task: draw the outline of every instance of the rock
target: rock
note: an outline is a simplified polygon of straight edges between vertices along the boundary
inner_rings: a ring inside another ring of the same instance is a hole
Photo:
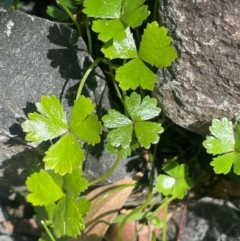
[[[83,39],[78,37],[75,31],[64,25],[54,23],[47,20],[28,15],[17,11],[12,10],[0,3],[0,74],[1,72],[0,84],[0,184],[8,185],[20,188],[24,188],[24,182],[28,173],[29,169],[34,168],[40,164],[46,146],[41,149],[29,146],[24,140],[24,135],[18,122],[26,118],[27,113],[35,111],[35,107],[34,103],[39,102],[41,96],[54,94],[60,98],[65,108],[68,118],[75,97],[79,81],[90,64],[92,60],[88,53]],[[93,72],[87,81],[83,91],[85,95],[91,97],[97,106],[97,113],[100,119],[114,103],[110,101],[110,93],[104,76],[99,68],[95,68]],[[92,148],[85,147],[87,159],[85,163],[85,174],[90,179],[98,177],[111,167],[117,156],[108,154],[104,150],[105,146],[104,141]],[[115,181],[130,175],[135,172],[132,167],[130,169],[128,160],[124,160],[119,166],[114,174],[105,181],[106,183]]]
[[[183,214],[185,222],[182,225],[182,230],[180,241],[221,241],[225,240],[230,241],[235,241],[239,240],[240,236],[240,219],[238,215],[239,214],[231,203],[223,200],[206,197],[197,201],[187,204],[187,210],[185,215],[182,210],[174,213],[172,218],[168,224],[168,241],[176,240],[176,236],[178,235],[178,230],[181,220]]]
[[[166,114],[174,123],[200,134],[204,135],[208,134],[208,127],[212,119],[225,117],[232,119],[240,115],[240,78],[240,71],[240,1],[236,0],[218,0],[214,1],[200,0],[174,1],[167,0],[163,1],[159,1],[160,6],[159,8],[160,24],[169,29],[169,35],[174,39],[173,44],[176,48],[179,58],[170,68],[164,69],[159,69],[158,74],[159,82],[155,90],[155,94],[162,106]]]

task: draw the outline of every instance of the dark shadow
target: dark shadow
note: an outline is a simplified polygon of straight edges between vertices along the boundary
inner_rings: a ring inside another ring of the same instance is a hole
[[[69,28],[63,25],[59,25],[53,24],[55,25],[49,28],[49,33],[47,37],[51,43],[55,44],[55,45],[59,46],[58,48],[54,49],[49,49],[47,56],[51,61],[51,65],[54,69],[55,68],[59,67],[59,72],[61,75],[61,77],[67,80],[71,79],[75,79],[75,80],[79,79],[82,75],[82,71],[79,64],[78,59],[77,52],[80,51],[85,51],[86,53],[86,49],[78,49],[77,43],[78,39],[77,35],[72,33],[72,29]]]
[[[47,58],[51,61],[51,66],[54,68],[59,68],[59,72],[62,78],[66,80],[63,86],[62,91],[60,95],[60,99],[62,99],[66,87],[70,79],[75,80],[79,80],[82,76],[83,73],[80,67],[77,52],[82,51],[86,52],[86,49],[79,49],[77,44],[78,42],[78,38],[77,34],[74,34],[72,29],[64,25],[60,25],[54,24],[55,25],[49,28],[49,33],[47,37],[52,44],[59,46],[56,48],[48,50]]]
[[[26,179],[35,169],[42,166],[42,157],[39,153],[34,151],[34,148],[30,149],[26,146],[18,141],[19,140],[11,139],[6,142],[2,144],[6,147],[1,151],[1,155],[6,159],[0,163],[0,170],[2,170],[2,175],[0,178],[0,182],[2,185],[18,187],[24,187]]]
[[[18,138],[25,140],[26,134],[27,133],[24,133],[22,128],[21,125],[22,122],[25,121],[22,117],[16,119],[16,123],[9,127],[9,131],[11,135],[16,136]],[[22,109],[25,116],[28,116],[29,112],[30,113],[38,112],[36,107],[35,103],[26,102],[26,107],[25,107]]]

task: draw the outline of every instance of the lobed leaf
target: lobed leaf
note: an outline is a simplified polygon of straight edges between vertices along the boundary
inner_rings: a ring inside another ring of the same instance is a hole
[[[33,173],[30,177],[27,178],[26,185],[30,194],[28,194],[27,199],[30,202],[35,206],[41,206],[51,204],[58,200],[64,196],[64,194],[59,186],[55,183],[53,179],[49,174],[42,170],[41,170],[37,173],[37,172]]]
[[[103,115],[102,121],[103,121],[105,126],[109,128],[116,128],[118,127],[127,125],[132,123],[130,119],[129,119],[124,115],[113,109],[109,109],[111,110],[108,110],[108,114],[104,116]]]
[[[112,0],[108,1],[104,0],[84,0],[83,4],[84,6],[83,12],[89,16],[89,17],[102,18],[119,18],[121,8],[122,0]]]
[[[95,106],[94,102],[93,104],[91,100],[91,99],[81,95],[75,102],[74,100],[74,105],[71,113],[70,124],[71,131],[77,124],[77,123],[82,121],[88,117],[89,115],[93,113]]]
[[[177,57],[174,47],[170,46],[169,46],[171,42],[171,38],[167,35],[167,29],[164,27],[159,27],[158,23],[156,21],[149,24],[148,24],[142,36],[142,39],[140,43],[139,56],[141,59],[147,62],[152,65],[154,65],[157,67],[167,67],[171,65],[172,63]]]
[[[156,83],[157,83],[157,79],[156,75],[139,59],[137,58],[128,62],[128,63],[117,69],[116,74],[116,79],[119,83],[120,88],[123,90],[127,90],[132,89],[134,90],[140,86],[144,89],[153,90],[155,82]]]
[[[240,147],[240,126],[237,121],[236,134],[236,141],[235,139],[232,122],[228,121],[226,117],[221,120],[215,119],[212,122],[212,126],[209,128],[213,136],[207,136],[206,140],[202,143],[207,150],[207,152],[213,154],[213,155],[220,154],[219,156],[215,157],[211,163],[210,163],[214,168],[215,173],[221,173],[226,174],[230,172],[233,165],[233,172],[238,175],[240,175],[240,151],[239,153]]]
[[[128,112],[133,121],[137,121],[148,120],[158,116],[161,110],[158,106],[157,108],[157,100],[154,98],[150,98],[149,96],[145,96],[142,101],[141,98],[141,96],[135,92],[134,92],[129,96],[131,97],[126,97],[125,101],[125,105]]]
[[[73,195],[79,195],[80,192],[82,192],[87,189],[88,183],[88,182],[83,176],[82,178],[83,172],[78,168],[75,169],[74,168],[71,174],[67,174],[63,176],[63,182],[64,180],[63,187],[63,188],[68,194]]]
[[[24,132],[27,132],[26,140],[35,142],[36,143],[40,143],[40,142],[55,138],[67,132],[68,126],[66,118],[66,114],[64,113],[63,108],[56,96],[52,95],[52,96],[41,96],[41,102],[36,104],[38,110],[41,114],[35,113],[31,113],[28,115],[29,119],[23,122],[22,125]]]
[[[232,166],[233,164],[233,170],[235,174],[240,175],[240,153],[236,152],[230,152],[232,153],[227,153],[222,155],[212,159],[214,160],[210,163],[214,168],[215,173],[219,174],[221,173],[226,174],[230,172]]]
[[[156,99],[146,96],[142,101],[140,95],[134,92],[130,96],[125,98],[125,106],[132,121],[125,116],[121,114],[115,110],[109,110],[108,115],[105,115],[102,119],[106,127],[115,129],[110,131],[108,134],[109,141],[108,148],[110,152],[115,153],[114,148],[118,147],[122,147],[125,151],[124,155],[128,155],[128,154],[132,149],[137,147],[138,145],[135,141],[135,135],[138,142],[142,147],[149,148],[151,144],[156,144],[159,140],[159,136],[158,134],[163,132],[162,124],[152,122],[148,122],[144,121],[157,116],[160,112],[160,108],[156,107],[157,103]]]
[[[77,140],[73,135],[73,134],[69,132],[69,133],[65,134],[58,142],[51,146],[46,153],[46,155],[43,160],[45,163],[45,168],[48,170],[54,170],[54,172],[58,173],[61,175],[63,175],[67,173],[71,173],[73,169],[79,167],[84,159],[85,159],[84,153],[80,145]]]
[[[131,142],[129,147],[125,148],[123,152],[123,157],[121,158],[125,159],[129,156],[131,155],[132,151],[133,151],[139,148],[139,145],[136,140],[132,140],[132,142]],[[107,150],[109,153],[116,154],[116,156],[119,152],[121,148],[117,147],[114,147],[111,143],[111,141],[108,141],[107,144]]]
[[[161,174],[157,177],[156,182],[156,187],[158,191],[163,193],[165,195],[171,195],[174,197],[181,199],[186,195],[187,191],[192,185],[191,181],[189,177],[188,168],[185,164],[178,165],[178,163],[174,161],[169,161],[167,164],[163,165],[163,170],[169,175],[163,175]]]
[[[213,155],[220,154],[232,151],[234,151],[235,140],[234,138],[233,127],[231,122],[226,119],[228,118],[223,118],[222,120],[214,119],[212,122],[212,126],[209,128],[213,136],[208,136],[204,142],[203,141],[203,146],[206,148],[207,152],[213,154]]]
[[[53,179],[56,184],[62,189],[63,183],[63,177],[57,173],[53,172],[55,171],[49,170],[48,173]]]
[[[108,133],[108,137],[110,142],[112,146],[117,147],[121,147],[124,149],[128,148],[129,147],[132,140],[133,125],[132,123],[124,126],[121,126],[113,130],[112,130]]]
[[[68,195],[66,195],[58,202],[54,212],[53,218],[54,228],[54,233],[58,239],[59,238],[65,235],[71,237],[75,237],[75,238],[80,235],[81,231],[85,228],[84,221],[80,212],[78,206],[74,201],[72,197]]]
[[[147,11],[147,6],[142,4],[146,1],[144,0],[133,0],[135,1],[129,0],[123,0],[122,6],[121,19],[124,22],[129,26],[133,28],[140,26],[144,20],[148,17],[149,13],[148,9]]]
[[[112,40],[108,41],[102,48],[101,50],[104,54],[106,58],[113,59],[117,58],[126,59],[133,58],[137,57],[137,53],[136,46],[135,42],[129,28],[126,28],[125,30],[126,36],[127,37],[120,41]]]
[[[137,139],[140,145],[141,146],[147,149],[149,149],[151,144],[155,144],[159,142],[159,136],[158,134],[162,133],[164,129],[163,128],[160,123],[148,122],[144,121],[146,122],[136,122],[135,125],[135,131]]]
[[[83,198],[79,199],[76,203],[76,205],[80,214],[83,216],[81,217],[85,217],[88,211],[90,210],[91,206],[91,202],[89,202],[86,198]]]
[[[47,6],[47,8],[46,13],[51,17],[60,21],[65,21],[69,19],[69,16],[65,11],[58,7],[54,6]]]
[[[70,129],[72,133],[73,133],[81,139],[90,144],[93,145],[100,142],[100,135],[102,132],[102,126],[98,119],[97,115],[91,113],[94,111],[95,106],[92,102],[90,98],[86,98],[85,96],[80,96],[77,101],[75,101],[71,116],[70,123]]]
[[[45,206],[35,206],[34,209],[36,213],[35,217],[37,222],[39,222],[39,223],[43,220],[44,220],[46,224],[47,223],[51,224],[53,219],[53,215],[56,205],[55,203],[50,203],[52,204],[49,204]]]
[[[122,23],[119,19],[116,19],[112,20],[99,20],[93,21],[92,30],[98,33],[99,33],[98,37],[101,41],[106,42],[112,39],[119,41],[120,41],[127,37],[126,36],[125,29]]]

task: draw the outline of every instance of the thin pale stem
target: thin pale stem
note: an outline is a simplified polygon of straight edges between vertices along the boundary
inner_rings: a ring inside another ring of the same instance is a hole
[[[45,230],[52,241],[56,241],[51,232],[43,220],[41,220],[41,224],[42,224]]]
[[[122,160],[123,156],[124,149],[121,149],[118,153],[117,159],[116,160],[111,168],[101,176],[98,178],[90,182],[89,181],[88,187],[96,184],[100,182],[110,175],[115,169],[118,165],[121,160]]]
[[[64,4],[62,0],[58,0],[58,1],[69,16],[75,25],[77,29],[79,37],[80,35],[81,37],[81,29],[76,19],[71,12]]]
[[[89,21],[88,17],[86,17],[86,21],[85,22],[86,26],[86,30],[88,42],[88,50],[90,55],[92,55],[92,41],[90,32],[89,27]]]
[[[112,70],[110,66],[109,67],[109,71],[110,71],[114,86],[116,91],[119,98],[122,102],[124,104],[123,102],[123,98],[121,94],[120,90],[117,84]]]
[[[123,241],[122,236],[123,229],[126,223],[130,217],[134,214],[139,212],[146,207],[147,207],[152,198],[152,193],[150,192],[147,197],[146,201],[141,205],[137,208],[133,210],[133,211],[126,215],[126,217],[125,217],[120,225],[117,235],[118,241]]]
[[[91,72],[99,62],[103,62],[111,67],[113,67],[114,69],[115,66],[105,59],[103,58],[99,58],[97,59],[89,66],[82,79],[81,80],[77,93],[75,101],[76,100],[77,100],[81,94],[83,88],[88,77]]]

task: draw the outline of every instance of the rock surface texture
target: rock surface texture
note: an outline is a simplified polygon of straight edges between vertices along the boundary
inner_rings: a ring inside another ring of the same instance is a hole
[[[208,133],[208,127],[212,119],[225,117],[232,119],[240,115],[240,0],[217,0],[213,1],[205,0],[163,0],[159,2],[160,26],[161,24],[169,29],[169,35],[174,39],[173,43],[178,53],[178,59],[169,69],[160,69],[158,73],[159,82],[155,90],[155,94],[169,118],[174,122],[179,125],[193,131],[204,135]]]
[[[18,121],[26,120],[27,113],[35,111],[35,107],[34,103],[39,102],[42,95],[55,95],[60,98],[65,107],[68,117],[74,100],[79,81],[90,64],[92,60],[87,51],[86,45],[82,39],[78,37],[75,31],[68,27],[12,10],[0,3],[0,89],[0,184],[8,185],[20,188],[24,187],[24,183],[30,167],[36,167],[41,161],[44,151],[31,147],[24,142],[24,133],[21,132],[21,128]],[[97,106],[97,112],[100,119],[112,105],[109,100],[109,90],[103,74],[97,67],[87,81],[83,91],[85,95],[90,97]],[[102,143],[93,147],[85,147],[87,159],[85,163],[85,173],[88,179],[93,179],[101,175],[110,168],[115,160],[116,156],[104,152],[104,139]],[[113,175],[106,180],[107,183],[123,178],[131,174],[133,170],[131,165],[127,161],[123,161]]]
[[[192,201],[185,205],[187,205],[186,213],[181,210],[177,211],[179,212],[174,212],[172,219],[168,223],[168,236],[167,240],[172,241],[177,240],[177,236],[179,235],[179,227],[181,230],[180,241],[236,241],[240,239],[240,231],[239,226],[240,224],[239,211],[237,211],[233,204],[227,201],[216,199],[209,197],[205,197],[197,201]],[[182,221],[182,225],[180,224]]]

